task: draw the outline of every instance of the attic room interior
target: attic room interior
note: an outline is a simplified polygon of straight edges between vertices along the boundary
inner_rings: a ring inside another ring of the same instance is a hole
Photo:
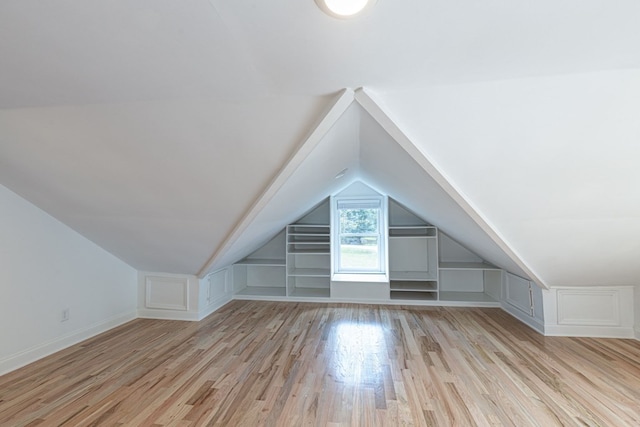
[[[183,425],[266,426],[483,425],[640,425],[640,120],[640,3],[633,1],[442,2],[410,0],[152,1],[7,0],[0,7],[0,322],[0,425]]]

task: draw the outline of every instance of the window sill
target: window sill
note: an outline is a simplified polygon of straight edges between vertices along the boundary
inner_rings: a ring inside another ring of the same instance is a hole
[[[389,278],[387,274],[383,273],[337,273],[332,275],[331,280],[335,282],[378,282],[380,283],[389,282]]]

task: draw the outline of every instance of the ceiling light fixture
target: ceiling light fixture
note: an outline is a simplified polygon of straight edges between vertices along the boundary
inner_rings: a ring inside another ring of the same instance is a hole
[[[369,5],[375,2],[375,0],[315,0],[316,3],[322,11],[333,17],[342,18],[349,18],[361,12]]]

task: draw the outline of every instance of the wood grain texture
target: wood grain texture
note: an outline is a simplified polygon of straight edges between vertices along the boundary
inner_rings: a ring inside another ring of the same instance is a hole
[[[485,309],[234,301],[199,323],[139,319],[67,349],[0,378],[0,426],[403,426],[640,426],[640,342],[629,340],[543,337],[497,309]]]

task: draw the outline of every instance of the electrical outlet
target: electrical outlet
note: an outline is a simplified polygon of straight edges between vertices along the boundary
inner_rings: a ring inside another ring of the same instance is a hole
[[[67,308],[63,310],[61,314],[61,322],[64,322],[69,320],[70,314],[70,310],[71,309]]]

